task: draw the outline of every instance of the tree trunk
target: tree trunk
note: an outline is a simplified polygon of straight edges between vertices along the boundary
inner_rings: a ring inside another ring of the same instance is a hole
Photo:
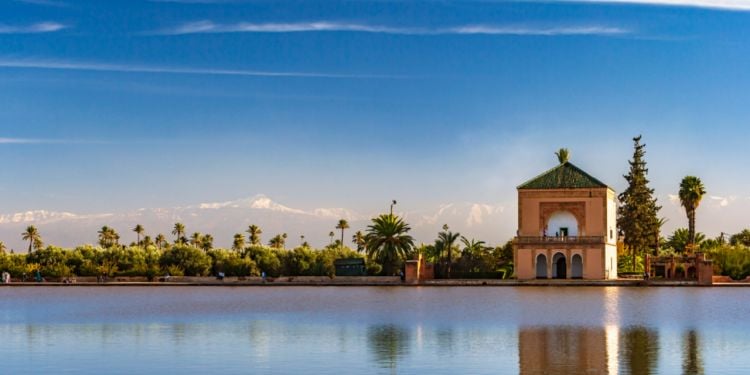
[[[30,255],[32,251],[33,239],[28,240],[30,241],[29,244],[28,252]]]
[[[448,249],[448,254],[447,252],[448,257],[447,272],[447,276],[449,279],[451,274],[452,254],[452,246],[449,246]]]
[[[689,247],[691,251],[693,250],[695,243],[696,236],[695,227],[695,210],[691,209],[688,214],[689,222]]]

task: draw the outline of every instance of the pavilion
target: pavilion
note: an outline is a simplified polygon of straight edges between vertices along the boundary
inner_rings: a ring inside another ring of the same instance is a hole
[[[518,186],[518,230],[514,242],[514,261],[516,278],[520,280],[541,279],[571,279],[604,280],[617,278],[617,257],[616,194],[614,190],[565,159],[557,166]]]

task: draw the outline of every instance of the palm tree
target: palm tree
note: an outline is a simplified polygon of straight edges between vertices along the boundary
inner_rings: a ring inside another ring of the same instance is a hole
[[[447,276],[450,277],[452,261],[452,250],[456,241],[459,237],[461,233],[454,233],[449,231],[449,227],[446,223],[443,227],[443,232],[440,232],[438,236],[438,245],[440,245],[443,250],[447,250]]]
[[[341,231],[341,246],[343,246],[345,229],[351,228],[350,227],[348,221],[344,219],[340,219],[336,225],[336,229],[340,229]]]
[[[393,275],[395,264],[402,258],[407,257],[411,249],[414,245],[414,238],[408,234],[411,228],[400,218],[396,216],[384,214],[372,219],[372,224],[368,226],[365,238],[368,257],[379,261],[383,266],[384,273],[387,275]]]
[[[172,232],[172,234],[176,236],[176,238],[175,243],[179,243],[182,242],[183,237],[185,233],[185,226],[183,223],[177,222],[176,224],[175,222]]]
[[[207,234],[202,237],[202,238],[200,246],[203,250],[207,252],[213,248],[213,244],[214,240],[213,236],[211,234]]]
[[[119,238],[119,234],[117,234],[116,230],[110,227],[105,225],[98,231],[99,243],[102,247],[107,248],[114,246],[118,242]]]
[[[166,242],[166,238],[165,235],[160,233],[160,234],[157,235],[155,239],[156,245],[159,250],[161,250],[163,246],[164,246]]]
[[[43,248],[44,244],[40,236],[39,238],[35,239],[34,242],[34,249],[38,250]]]
[[[283,249],[285,245],[285,241],[287,237],[286,233],[282,234],[279,234],[275,236],[269,241],[269,245],[273,248],[279,249]]]
[[[191,236],[189,241],[192,246],[197,247],[201,247],[203,236],[200,232],[194,232]]]
[[[329,233],[330,240],[329,245],[332,245],[333,243],[333,238],[335,235],[336,234],[332,231],[330,232]]]
[[[32,225],[27,227],[25,232],[22,235],[22,239],[29,242],[29,246],[28,251],[29,255],[32,251],[33,246],[36,242],[41,240],[41,236],[38,230],[35,226]]]
[[[485,247],[485,242],[480,240],[479,242],[474,239],[469,240],[465,236],[461,236],[460,240],[464,245],[464,249],[463,251],[470,254],[475,255],[481,252]]]
[[[352,242],[357,245],[357,250],[358,252],[362,252],[364,250],[365,246],[365,238],[364,234],[360,231],[358,231],[353,235],[352,240]]]
[[[144,227],[142,225],[138,224],[133,228],[133,230],[137,235],[137,245],[140,246],[141,246],[141,242],[140,238],[143,234],[145,231]]]
[[[145,249],[154,244],[152,239],[151,236],[147,235],[143,237],[143,240],[142,247]]]
[[[695,223],[696,211],[706,191],[700,179],[694,176],[687,176],[681,181],[679,193],[679,198],[682,205],[685,209],[688,218],[689,224],[688,228],[689,232],[689,246],[691,250],[695,245],[695,236],[696,232],[695,227]]]
[[[679,253],[684,253],[690,246],[690,234],[688,229],[684,228],[678,228],[669,236],[666,243],[668,247]],[[706,240],[706,236],[703,233],[697,232],[694,234],[693,245],[696,247],[700,247],[702,243]]]
[[[240,233],[237,233],[234,235],[232,249],[236,251],[241,251],[245,246],[245,239],[244,235]]]
[[[566,148],[560,148],[555,154],[557,157],[560,164],[563,164],[569,161],[570,151]]]
[[[261,240],[260,236],[262,232],[261,228],[254,224],[253,224],[248,227],[248,229],[246,232],[250,233],[249,234],[250,245],[256,246],[261,244]]]

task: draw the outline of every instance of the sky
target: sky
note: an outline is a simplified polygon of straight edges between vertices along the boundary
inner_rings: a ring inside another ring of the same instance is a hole
[[[714,235],[750,227],[750,176],[748,172],[750,125],[750,0],[482,1],[389,1],[133,0],[123,1],[1,0],[0,13],[0,214],[37,210],[97,213],[233,200],[262,194],[303,211],[321,207],[344,207],[365,213],[384,212],[393,198],[401,210],[428,210],[450,202],[467,202],[502,205],[509,214],[502,235],[513,235],[516,186],[556,164],[555,149],[570,148],[572,162],[621,192],[634,136],[643,134],[651,181],[668,220],[667,229],[686,226],[687,219],[674,199],[682,176],[700,176],[709,192],[698,216],[698,230]]]

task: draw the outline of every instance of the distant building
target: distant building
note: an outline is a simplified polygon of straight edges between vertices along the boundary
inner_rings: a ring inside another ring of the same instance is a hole
[[[362,258],[345,258],[341,259],[337,259],[334,261],[335,273],[336,276],[366,276],[367,273],[365,264],[365,260]]]
[[[523,184],[518,187],[518,227],[517,236],[514,240],[514,261],[516,278],[520,280],[553,278],[599,280],[617,278],[617,259],[616,194],[614,190],[571,163],[566,161]]]

